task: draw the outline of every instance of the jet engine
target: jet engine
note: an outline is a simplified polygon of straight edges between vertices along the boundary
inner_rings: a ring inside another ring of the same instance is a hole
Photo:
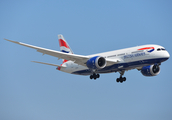
[[[151,66],[146,66],[142,67],[141,72],[144,76],[155,76],[159,74],[160,73],[160,69],[159,65],[149,65]]]
[[[87,67],[91,69],[101,69],[105,67],[106,65],[106,59],[104,57],[98,56],[97,56],[90,58],[86,63]]]

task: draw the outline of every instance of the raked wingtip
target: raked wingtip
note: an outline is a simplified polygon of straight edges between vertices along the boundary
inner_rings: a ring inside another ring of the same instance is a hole
[[[19,44],[19,42],[11,40],[4,38],[3,39],[10,42],[12,42],[18,44]]]

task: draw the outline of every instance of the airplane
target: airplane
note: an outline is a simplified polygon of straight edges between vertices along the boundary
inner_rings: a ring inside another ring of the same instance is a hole
[[[60,71],[72,74],[81,75],[89,75],[90,79],[94,79],[95,80],[100,77],[100,74],[107,73],[118,72],[120,73],[120,77],[116,79],[116,82],[120,82],[121,83],[125,81],[126,81],[126,77],[123,77],[124,73],[129,70],[136,69],[140,71],[141,71],[142,75],[147,76],[155,76],[159,74],[160,72],[160,67],[161,63],[169,59],[170,55],[167,50],[163,47],[159,45],[151,44],[139,46],[128,48],[101,53],[90,55],[87,56],[74,54],[74,53],[69,45],[62,35],[58,35],[58,36],[60,48],[61,51],[57,51],[31,45],[20,42],[9,40],[4,38],[5,40],[24,46],[35,49],[39,52],[45,54],[56,57],[63,60],[63,64],[59,65],[48,63],[43,62],[33,61],[32,62],[49,65],[58,67],[56,69]]]

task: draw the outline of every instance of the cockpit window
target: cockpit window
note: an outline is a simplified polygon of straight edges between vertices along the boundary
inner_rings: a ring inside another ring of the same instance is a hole
[[[162,49],[158,48],[157,51],[160,51]]]
[[[165,51],[167,49],[163,48],[158,48],[157,51],[161,51],[161,50]]]

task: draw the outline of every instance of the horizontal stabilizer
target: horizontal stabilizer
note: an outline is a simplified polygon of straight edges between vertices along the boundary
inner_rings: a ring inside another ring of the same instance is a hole
[[[66,67],[54,64],[41,62],[35,61],[31,61],[31,62],[43,64],[48,65],[59,67],[64,68]]]

